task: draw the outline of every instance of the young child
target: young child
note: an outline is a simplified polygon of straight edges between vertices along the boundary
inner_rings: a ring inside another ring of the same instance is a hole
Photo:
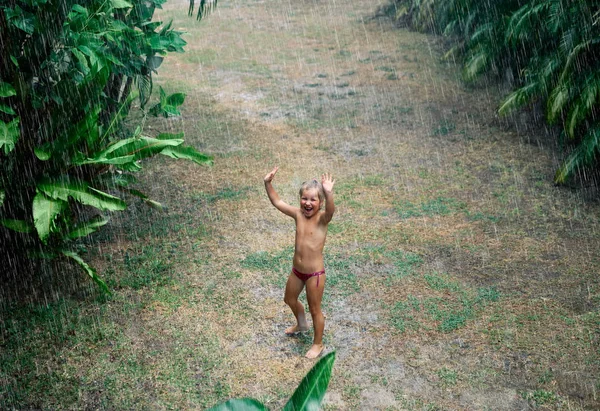
[[[286,334],[291,335],[308,330],[304,307],[297,298],[306,284],[306,294],[314,329],[314,339],[313,344],[305,357],[312,359],[318,357],[324,349],[322,341],[324,326],[324,317],[321,311],[321,302],[325,284],[325,277],[323,253],[328,224],[331,220],[335,210],[332,191],[335,182],[330,174],[323,174],[320,182],[313,180],[303,183],[300,189],[300,208],[292,206],[281,200],[271,183],[278,170],[277,166],[264,177],[266,191],[271,202],[278,210],[294,219],[296,224],[295,250],[293,260],[292,272],[288,278],[285,291],[284,301],[291,309],[296,319],[297,324],[285,330]],[[325,200],[325,210],[321,208]]]

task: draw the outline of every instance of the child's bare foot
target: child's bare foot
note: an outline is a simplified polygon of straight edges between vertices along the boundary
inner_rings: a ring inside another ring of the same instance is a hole
[[[312,359],[316,358],[321,354],[324,349],[325,348],[323,344],[313,344],[310,350],[306,353],[306,358]]]
[[[297,325],[296,325],[290,327],[285,330],[285,334],[290,335],[294,335],[302,332],[306,332],[308,329],[308,325],[303,326]]]

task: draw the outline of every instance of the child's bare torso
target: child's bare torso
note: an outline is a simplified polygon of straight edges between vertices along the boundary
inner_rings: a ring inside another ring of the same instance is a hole
[[[324,211],[320,211],[309,219],[300,212],[298,212],[295,218],[296,224],[296,229],[295,250],[293,262],[294,267],[300,272],[308,274],[320,271],[324,269],[323,251],[327,232],[327,225],[321,222],[321,217]]]

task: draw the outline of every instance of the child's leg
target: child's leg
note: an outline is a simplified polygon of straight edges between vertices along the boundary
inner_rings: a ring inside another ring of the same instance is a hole
[[[304,308],[302,304],[298,299],[298,297],[304,287],[304,282],[298,278],[295,274],[291,273],[288,278],[285,291],[284,301],[291,309],[296,319],[297,324],[285,330],[285,334],[293,334],[298,332],[305,331],[308,329]]]
[[[320,355],[320,354],[324,348],[322,341],[325,321],[324,316],[321,310],[321,304],[325,283],[326,274],[321,274],[323,275],[313,277],[307,280],[306,284],[307,300],[309,305],[309,309],[312,317],[314,329],[314,338],[313,345],[306,355],[309,358],[315,358]]]

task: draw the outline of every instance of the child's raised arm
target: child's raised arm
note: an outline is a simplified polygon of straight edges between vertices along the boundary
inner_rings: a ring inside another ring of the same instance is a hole
[[[278,170],[278,167],[273,167],[275,168],[264,177],[264,182],[267,193],[269,198],[271,202],[278,210],[287,215],[291,217],[295,218],[297,213],[297,208],[289,205],[280,199],[279,196],[273,187],[271,183],[275,175]]]
[[[325,210],[323,216],[323,220],[327,225],[331,220],[335,211],[335,207],[333,199],[333,188],[335,181],[331,174],[327,173],[322,175],[321,179],[321,183],[324,191],[326,203]]]

